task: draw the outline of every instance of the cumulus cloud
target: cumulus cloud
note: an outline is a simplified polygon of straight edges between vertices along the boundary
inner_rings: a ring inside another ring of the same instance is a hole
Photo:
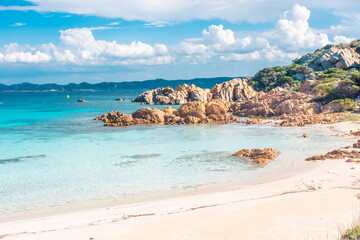
[[[51,56],[48,55],[39,51],[34,52],[36,53],[28,52],[14,52],[2,55],[4,54],[1,54],[0,57],[0,61],[3,62],[18,63],[16,62],[25,63],[35,63],[48,62],[51,60]]]
[[[354,40],[356,39],[352,38],[349,38],[345,36],[339,35],[338,35],[334,37],[334,42],[335,44],[344,43],[349,43]]]
[[[60,45],[49,43],[38,46],[20,45],[13,43],[4,46],[0,56],[0,62],[25,62],[40,63],[53,62],[63,64],[88,65],[162,65],[172,63],[188,63],[192,64],[205,63],[210,60],[227,61],[289,61],[307,52],[323,46],[329,43],[328,35],[310,27],[308,22],[310,17],[310,12],[306,7],[296,4],[288,11],[284,12],[276,24],[274,29],[255,35],[247,36],[243,33],[237,33],[221,25],[211,25],[202,31],[199,38],[181,40],[178,44],[168,46],[164,44],[148,44],[141,41],[134,41],[128,44],[119,43],[115,41],[107,41],[95,39],[92,31],[113,29],[118,22],[111,23],[106,27],[80,28],[69,29],[60,31]],[[342,35],[336,35],[333,42],[348,42],[352,39]],[[157,21],[150,26],[154,26],[169,23],[162,21]]]
[[[291,10],[284,13],[284,15],[277,23],[277,28],[274,33],[275,37],[279,39],[281,44],[285,47],[291,50],[306,49],[316,48],[321,47],[329,43],[328,37],[326,33],[320,33],[313,29],[309,27],[308,21],[310,17],[310,11],[306,7],[295,4]]]
[[[120,44],[115,41],[110,42],[101,40],[96,40],[93,35],[92,30],[100,28],[77,28],[75,29],[69,29],[60,31],[60,37],[61,43],[58,47],[51,43],[41,45],[37,47],[32,47],[28,45],[20,45],[16,43],[12,43],[4,46],[4,52],[0,56],[1,62],[11,62],[9,63],[20,62],[36,63],[47,62],[72,63],[87,65],[120,64],[145,64],[145,65],[170,63],[171,58],[168,54],[167,46],[160,44],[149,45],[140,41],[135,41],[128,44]]]

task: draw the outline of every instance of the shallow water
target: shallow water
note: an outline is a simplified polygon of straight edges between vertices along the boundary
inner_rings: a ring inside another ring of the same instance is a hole
[[[79,92],[64,93],[58,92],[32,93],[0,93],[0,160],[0,216],[5,216],[22,213],[96,204],[107,202],[144,198],[165,192],[182,191],[214,183],[218,184],[243,181],[255,178],[267,172],[276,172],[291,166],[309,156],[327,151],[345,145],[340,137],[333,136],[325,129],[293,128],[278,128],[271,125],[219,124],[186,125],[180,126],[146,125],[112,128],[103,127],[102,123],[92,120],[96,116],[114,110],[130,113],[141,107],[138,103],[113,101],[118,97],[130,99],[143,91]],[[264,148],[273,147],[281,152],[280,157],[266,167],[257,167],[241,159],[232,157],[232,153],[244,148]],[[77,103],[78,98],[87,99],[87,103]],[[300,136],[305,132],[311,137],[305,139]],[[65,95],[71,95],[68,100]]]

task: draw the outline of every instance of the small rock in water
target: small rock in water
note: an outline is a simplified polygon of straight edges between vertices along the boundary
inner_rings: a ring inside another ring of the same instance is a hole
[[[260,164],[265,164],[269,163],[269,161],[274,159],[279,155],[277,151],[275,149],[271,148],[268,148],[264,149],[253,149],[251,150],[247,149],[243,149],[233,154],[233,156],[240,157],[250,158],[252,161],[253,162]]]
[[[88,102],[86,100],[82,99],[78,99],[78,102]]]
[[[262,120],[260,119],[246,119],[246,124],[258,124],[262,123]]]
[[[360,148],[360,142],[358,140],[358,142],[353,144],[353,148]]]
[[[117,98],[117,99],[114,100],[116,101],[122,101],[122,99],[121,98]]]
[[[305,132],[302,136],[303,138],[307,138],[308,136]]]
[[[127,101],[127,99],[125,98],[123,98],[122,101]]]
[[[139,105],[149,105],[149,102],[143,102]]]

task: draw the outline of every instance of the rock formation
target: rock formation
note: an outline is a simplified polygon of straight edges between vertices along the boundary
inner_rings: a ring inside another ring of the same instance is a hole
[[[141,124],[185,124],[208,123],[226,123],[243,122],[227,112],[228,106],[222,100],[214,100],[209,102],[191,102],[183,104],[178,110],[171,107],[167,107],[161,110],[147,107],[139,109],[131,114],[125,114],[118,111],[114,111],[96,118],[94,119],[104,121],[105,126],[127,126]]]
[[[192,85],[183,84],[176,87],[176,90],[170,87],[163,88],[159,88],[152,90],[146,91],[131,101],[135,102],[145,102],[157,104],[170,105],[178,104],[179,105],[189,102],[196,101],[209,101],[213,99],[219,99],[227,101],[241,101],[250,99],[254,97],[258,94],[248,83],[248,79],[236,78],[232,80],[221,84],[216,84],[211,90],[207,89],[203,89],[192,84]]]
[[[241,116],[260,116],[265,117],[278,116],[286,114],[292,114],[311,115],[319,113],[321,110],[321,105],[314,102],[310,102],[311,98],[307,95],[302,93],[296,93],[298,92],[284,90],[283,88],[278,87],[266,93],[258,94],[258,96],[246,101],[241,102],[237,103],[233,103],[230,107],[230,111],[234,112],[234,115]]]
[[[174,104],[180,105],[188,102],[197,101],[208,101],[212,99],[212,96],[209,89],[203,89],[192,84],[192,85],[183,84],[176,87],[176,90],[170,87],[163,88],[159,88],[152,90],[147,91],[143,93],[131,101],[136,102],[144,102],[165,105],[176,105]]]
[[[213,99],[221,99],[227,101],[241,101],[248,100],[256,96],[257,96],[258,92],[256,92],[253,88],[253,87],[248,84],[248,78],[244,79],[236,78],[235,79],[225,82],[221,84],[216,84],[211,90],[212,95]]]
[[[263,149],[253,149],[251,150],[247,149],[243,149],[233,154],[233,156],[246,158],[250,158],[252,162],[254,162],[260,164],[265,164],[269,163],[269,161],[274,159],[279,155],[277,151],[275,149],[271,148],[267,148]]]
[[[316,71],[321,71],[326,70],[331,68],[335,68],[348,69],[354,67],[358,67],[360,64],[360,55],[352,48],[340,48],[334,45],[330,44],[323,48],[316,51],[315,54],[308,54],[304,56],[299,60],[299,64],[310,67]]]
[[[86,100],[82,99],[78,99],[78,102],[88,102]]]

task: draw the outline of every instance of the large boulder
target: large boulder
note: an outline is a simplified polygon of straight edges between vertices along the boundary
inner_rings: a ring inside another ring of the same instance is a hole
[[[255,100],[249,100],[242,103],[238,106],[238,110],[233,113],[233,115],[240,116],[240,117],[253,116],[269,117],[275,115],[275,112],[270,108],[266,102],[259,101]]]
[[[154,108],[144,107],[146,108],[142,108],[132,113],[132,117],[135,119],[140,119],[145,123],[164,123],[164,117],[165,113],[162,111],[156,108]]]
[[[206,103],[204,102],[190,102],[192,103],[187,103],[182,105],[178,110],[178,115],[182,118],[184,118],[188,116],[196,117],[200,119],[202,119],[206,117]]]
[[[138,96],[134,99],[131,101],[136,102],[143,102],[152,103],[158,101],[156,98],[158,96],[167,96],[175,91],[174,90],[174,89],[170,87],[165,87],[167,88],[159,88],[152,90],[146,91]]]
[[[302,114],[311,115],[315,114],[320,113],[321,109],[321,105],[317,103],[305,101],[301,99],[286,99],[288,100],[283,101],[276,106],[275,111],[276,115],[289,114],[298,114],[298,113]]]
[[[211,90],[211,94],[212,92],[213,99],[221,99],[227,101],[241,101],[250,99],[256,96],[257,92],[253,89],[253,87],[248,84],[248,79],[244,79],[236,78],[235,79],[225,82],[221,84],[216,84]]]

